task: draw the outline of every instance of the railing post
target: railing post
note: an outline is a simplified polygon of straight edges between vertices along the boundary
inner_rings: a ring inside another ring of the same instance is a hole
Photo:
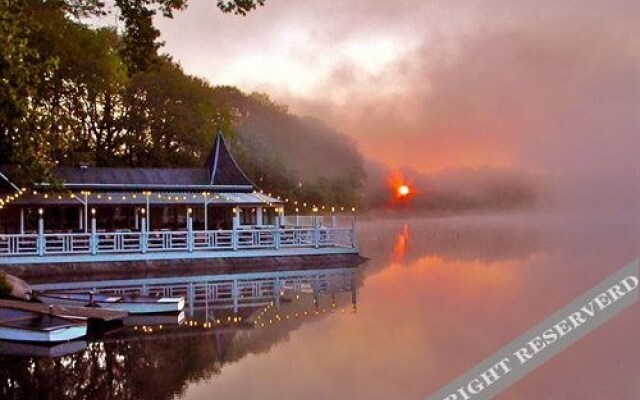
[[[351,242],[352,248],[356,248],[357,246],[357,241],[356,222],[356,218],[354,215],[352,219],[351,236]]]
[[[24,226],[25,226],[25,222],[24,207],[21,207],[20,210],[20,234],[23,235],[24,235],[25,231]]]
[[[92,256],[97,254],[98,246],[97,227],[95,215],[95,208],[90,211],[92,212],[91,225],[91,231],[90,242],[91,252]]]
[[[238,223],[239,221],[237,216],[233,216],[232,233],[232,242],[233,250],[236,251],[238,250],[238,233],[237,229]]]
[[[235,278],[232,282],[232,291],[233,307],[233,311],[235,315],[238,311],[238,307],[239,301],[238,303],[239,293],[238,282]]]
[[[38,254],[39,256],[43,256],[45,251],[45,244],[44,227],[43,210],[41,207],[38,211],[39,216],[38,221],[38,229],[37,244]]]
[[[188,301],[189,315],[191,317],[193,317],[194,313],[195,305],[195,292],[194,283],[190,282],[188,286],[187,301]]]
[[[141,224],[140,243],[141,251],[143,254],[147,252],[148,244],[148,237],[147,222],[144,212],[141,219]]]
[[[280,218],[279,216],[275,216],[275,221],[274,240],[274,245],[276,250],[280,250]]]
[[[320,240],[320,234],[318,221],[318,217],[315,215],[313,216],[314,240],[314,246],[315,248],[319,248]]]
[[[193,252],[194,246],[194,239],[193,224],[193,220],[191,210],[190,208],[188,213],[187,220],[187,244],[188,250],[189,252]]]
[[[279,312],[281,305],[281,287],[280,280],[277,276],[275,279],[274,277],[274,303],[276,308]]]

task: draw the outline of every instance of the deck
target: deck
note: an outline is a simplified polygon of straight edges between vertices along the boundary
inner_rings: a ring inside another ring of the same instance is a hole
[[[357,254],[355,219],[345,224],[335,218],[322,220],[318,217],[303,220],[296,216],[296,223],[276,226],[257,226],[239,227],[228,230],[196,230],[190,229],[175,231],[160,230],[156,231],[129,231],[99,232],[94,229],[86,233],[54,233],[46,232],[0,235],[0,265],[56,263],[67,263],[188,259],[314,255],[339,254]],[[302,221],[310,221],[305,225],[299,224]]]

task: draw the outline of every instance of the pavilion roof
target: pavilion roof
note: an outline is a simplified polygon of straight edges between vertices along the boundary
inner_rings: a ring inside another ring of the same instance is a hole
[[[63,188],[76,191],[133,191],[137,190],[162,191],[188,191],[249,192],[254,190],[255,186],[238,165],[231,154],[222,134],[218,132],[213,148],[203,167],[197,168],[123,168],[83,166],[77,167],[60,166],[55,168],[54,175]],[[39,188],[50,187],[49,182],[34,185]]]
[[[220,131],[216,136],[214,146],[205,163],[209,173],[209,184],[214,186],[221,185],[236,185],[241,184],[246,185],[255,186],[240,168],[230,152],[223,135]]]

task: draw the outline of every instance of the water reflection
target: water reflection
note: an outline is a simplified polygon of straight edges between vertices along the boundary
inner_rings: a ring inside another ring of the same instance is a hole
[[[407,221],[396,220],[380,221],[368,221],[361,231],[361,243],[362,253],[371,259],[367,268],[368,273],[388,267],[390,262],[405,265],[410,265],[425,257],[434,257],[447,262],[474,262],[489,263],[499,261],[521,261],[539,254],[551,251],[554,244],[546,236],[545,231],[535,224],[509,220],[493,219],[480,220],[452,218],[448,219],[419,219]]]
[[[235,363],[248,355],[267,352],[278,343],[287,340],[289,333],[312,321],[318,321],[332,314],[352,314],[356,308],[356,287],[362,283],[358,268],[332,268],[300,271],[156,278],[131,280],[67,282],[37,285],[37,289],[80,290],[92,289],[101,293],[118,294],[146,293],[151,295],[184,296],[187,300],[185,311],[177,315],[129,316],[121,326],[107,328],[85,341],[71,342],[56,346],[37,346],[6,342],[0,344],[0,399],[169,399],[184,392],[189,383],[218,376],[226,365]]]
[[[401,231],[397,234],[393,251],[393,260],[397,262],[402,260],[404,257],[409,245],[409,228],[407,222],[403,226]]]
[[[94,285],[96,289],[184,295],[192,300],[181,325],[138,321],[89,341],[87,350],[54,359],[0,356],[0,399],[38,398],[163,399],[207,400],[212,399],[423,399],[480,361],[640,254],[640,233],[637,221],[556,219],[552,218],[464,218],[367,221],[360,224],[359,244],[370,261],[361,268],[352,268],[193,277],[164,277],[134,282],[72,282],[66,288]],[[640,347],[634,345],[640,332],[640,314],[630,308],[498,396],[504,399],[637,399]]]

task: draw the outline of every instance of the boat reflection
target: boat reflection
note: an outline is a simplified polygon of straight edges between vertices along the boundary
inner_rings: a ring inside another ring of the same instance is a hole
[[[119,326],[90,336],[88,342],[69,342],[59,346],[27,348],[19,343],[0,343],[0,397],[10,399],[84,399],[169,399],[181,394],[189,383],[220,374],[225,365],[238,361],[247,355],[267,352],[277,343],[288,339],[290,334],[306,323],[324,318],[332,314],[354,312],[356,308],[356,287],[361,284],[359,267],[235,274],[101,281],[66,282],[36,285],[38,290],[51,289],[69,291],[90,289],[105,294],[142,294],[186,297],[186,310],[179,314],[138,316],[130,316]]]

